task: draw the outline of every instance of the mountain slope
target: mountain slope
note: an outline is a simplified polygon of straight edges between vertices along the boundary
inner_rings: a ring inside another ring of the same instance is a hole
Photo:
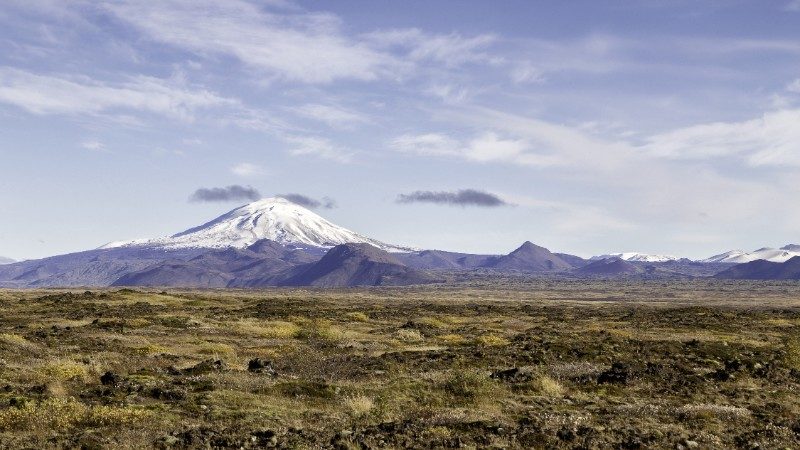
[[[586,265],[591,261],[575,255],[563,253],[553,253],[557,256],[572,266],[578,268]]]
[[[800,256],[800,245],[794,244],[788,244],[778,249],[766,247],[751,252],[747,252],[740,250],[733,250],[701,260],[701,262],[709,263],[714,262],[741,264],[758,260],[763,260],[780,263],[788,260],[796,256]]]
[[[795,256],[785,262],[774,262],[763,260],[758,260],[737,265],[715,275],[715,278],[722,279],[741,279],[764,280],[800,280],[800,256]]]
[[[437,250],[425,250],[420,252],[406,253],[397,253],[393,255],[403,263],[413,268],[420,269],[447,269],[456,270],[471,269],[481,267],[497,256],[485,255],[480,255],[452,252]]]
[[[502,270],[515,270],[527,272],[538,272],[559,271],[573,269],[572,265],[543,247],[538,246],[528,241],[518,248],[507,255],[495,257],[488,261],[484,267]]]
[[[227,247],[244,248],[264,238],[282,245],[292,245],[298,247],[322,247],[327,248],[346,243],[366,243],[387,251],[396,252],[407,252],[415,249],[388,244],[372,239],[336,225],[307,209],[280,197],[273,197],[260,200],[237,208],[205,224],[168,237],[115,242],[104,245],[100,248],[137,247],[151,247],[168,249],[187,248],[222,248]]]
[[[188,260],[169,260],[157,263],[140,270],[126,274],[114,282],[114,286],[153,286],[176,287],[238,287],[274,285],[290,274],[295,267],[317,261],[319,256],[267,240],[261,240],[244,249],[230,248],[209,250]]]
[[[392,255],[369,244],[357,243],[339,245],[329,250],[324,257],[317,262],[309,265],[299,273],[280,283],[285,286],[308,286],[331,287],[355,286],[403,285],[429,283],[436,280],[424,273],[406,266],[398,259]]]
[[[11,264],[15,262],[17,262],[16,261],[10,258],[8,258],[0,256],[0,265]]]
[[[139,271],[127,273],[114,282],[111,286],[130,286],[203,288],[226,287],[234,277],[227,273],[198,265],[185,261],[166,261]]]
[[[9,287],[59,287],[82,286],[107,286],[127,273],[141,270],[155,263],[172,259],[189,259],[200,253],[194,249],[169,250],[146,248],[114,248],[110,249],[93,250],[49,257],[37,260],[31,260],[0,266],[0,286]]]

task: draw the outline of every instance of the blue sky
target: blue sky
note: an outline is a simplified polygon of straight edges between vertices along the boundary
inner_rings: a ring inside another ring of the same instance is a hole
[[[750,249],[799,241],[800,95],[800,1],[506,1],[502,2],[388,1],[111,1],[9,0],[0,11],[0,253],[18,260],[92,248],[109,241],[171,234],[204,222],[238,205],[187,201],[195,190],[233,185],[252,186],[265,195],[289,192],[334,199],[337,207],[318,211],[336,223],[387,242],[470,252],[507,252],[525,240],[584,256],[615,251],[636,251],[702,257],[734,248]],[[497,195],[510,205],[487,207],[397,201],[399,195],[421,190],[451,192],[469,188]]]

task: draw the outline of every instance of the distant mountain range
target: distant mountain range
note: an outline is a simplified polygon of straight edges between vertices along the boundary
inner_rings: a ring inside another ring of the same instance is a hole
[[[758,260],[783,263],[796,256],[800,256],[800,245],[794,244],[789,244],[778,249],[765,247],[751,252],[746,252],[739,250],[733,250],[702,260],[702,262],[712,262],[733,263],[737,264],[750,262]]]
[[[795,256],[784,262],[773,262],[765,260],[758,260],[736,265],[714,276],[719,279],[780,280],[800,280],[800,256]]]
[[[10,258],[0,256],[0,265],[9,264],[16,262],[16,261]]]
[[[611,258],[617,258],[625,261],[648,262],[660,262],[675,261],[679,259],[678,257],[667,255],[647,254],[635,252],[625,252],[623,253],[617,253],[595,256],[589,259],[594,260],[601,260]]]
[[[629,261],[619,258],[612,257],[603,259],[595,260],[582,267],[578,268],[577,272],[582,275],[599,276],[608,276],[631,275],[640,274],[646,270]]]
[[[484,255],[420,249],[378,241],[336,225],[309,210],[282,198],[267,198],[235,209],[205,224],[168,237],[113,242],[94,250],[0,265],[0,286],[13,287],[98,286],[162,286],[187,287],[342,286],[422,284],[443,281],[450,272],[476,271],[483,274],[512,273],[542,276],[584,277],[635,277],[658,278],[680,277],[759,278],[793,279],[794,272],[779,264],[800,253],[800,245],[788,245],[779,249],[760,249],[752,253],[730,252],[700,261],[634,252],[603,255],[586,259],[573,255],[554,252],[528,241],[506,255]],[[749,262],[760,256],[781,267],[759,265],[747,269],[732,266],[738,261]]]

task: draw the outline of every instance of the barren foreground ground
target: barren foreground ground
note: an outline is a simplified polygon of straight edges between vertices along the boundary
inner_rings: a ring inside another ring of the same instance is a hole
[[[91,448],[159,447],[164,448],[452,448],[800,448],[800,284],[760,284],[705,282],[504,281],[442,287],[349,290],[179,291],[0,291],[0,448],[82,447]]]

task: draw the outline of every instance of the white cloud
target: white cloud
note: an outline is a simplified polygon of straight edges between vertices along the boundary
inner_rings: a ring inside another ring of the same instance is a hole
[[[470,95],[470,91],[463,87],[450,84],[439,83],[431,86],[425,90],[425,93],[432,95],[439,98],[448,103],[461,103],[467,100]]]
[[[437,133],[419,134],[418,135],[408,134],[397,137],[390,142],[390,147],[397,151],[422,155],[442,156],[443,155],[458,155],[460,143],[446,135]]]
[[[413,60],[429,60],[441,62],[450,67],[454,67],[468,63],[500,63],[502,59],[482,51],[496,40],[495,36],[484,35],[468,38],[455,34],[449,35],[437,35],[421,36],[414,46],[409,55]]]
[[[487,132],[469,141],[463,155],[468,159],[479,162],[491,162],[496,161],[516,163],[521,165],[541,167],[558,164],[559,160],[556,156],[538,154],[531,151],[530,145],[524,139],[507,139],[499,137],[495,132]]]
[[[192,120],[197,110],[215,107],[238,105],[235,100],[224,98],[210,91],[191,87],[175,81],[143,76],[131,77],[122,82],[114,83],[96,81],[85,77],[61,75],[57,76],[39,75],[11,68],[0,68],[0,102],[15,105],[34,114],[84,114],[93,115],[109,112],[139,111],[157,114],[183,120]]]
[[[454,67],[469,63],[482,63],[497,64],[503,62],[502,58],[489,53],[486,49],[499,40],[495,35],[483,34],[471,37],[465,37],[457,33],[445,34],[436,34],[428,33],[416,28],[377,31],[364,35],[365,39],[378,47],[400,50],[405,53],[404,58],[416,61],[432,61],[440,63],[448,67]]]
[[[406,135],[400,136],[391,141],[390,146],[395,150],[402,152],[433,156],[455,156],[469,161],[481,163],[492,162],[504,162],[528,166],[541,167],[559,164],[559,160],[556,156],[537,153],[532,150],[528,142],[523,139],[511,139],[500,137],[496,132],[485,132],[469,140],[462,142],[443,134],[435,133],[416,135]]]
[[[318,137],[306,136],[288,136],[284,138],[291,146],[290,153],[296,156],[314,156],[320,158],[342,163],[347,163],[352,161],[352,153],[336,146],[327,139]]]
[[[335,106],[320,104],[306,104],[292,109],[295,113],[303,117],[309,118],[324,123],[333,128],[351,128],[354,124],[370,122],[367,118],[361,114],[347,109]]]
[[[102,142],[95,140],[89,140],[81,143],[81,147],[88,150],[98,152],[106,151],[106,146]]]
[[[510,75],[512,80],[516,83],[541,83],[545,81],[544,73],[540,68],[536,67],[529,63],[523,63],[512,69]]]
[[[387,54],[377,51],[362,43],[350,39],[341,33],[339,19],[331,14],[319,13],[306,13],[272,14],[262,7],[245,1],[231,0],[223,2],[208,0],[171,0],[160,2],[127,1],[110,3],[105,6],[121,19],[132,24],[152,39],[191,51],[202,56],[232,56],[247,66],[260,70],[272,77],[308,83],[327,83],[341,79],[371,80],[391,75],[397,71],[399,62]]]
[[[471,153],[474,158],[482,160],[533,166],[547,167],[557,165],[568,168],[588,168],[593,172],[615,170],[635,152],[631,147],[622,143],[600,139],[569,126],[481,107],[461,107],[457,109],[444,109],[437,112],[434,117],[440,120],[448,121],[462,126],[470,126],[477,130],[492,130],[463,144],[464,148],[471,151],[463,151],[462,155],[466,157]]]
[[[231,168],[231,172],[238,176],[243,177],[251,177],[263,173],[263,168],[255,164],[250,163],[246,162],[243,162],[236,165]]]
[[[655,156],[676,159],[698,160],[725,157],[736,157],[751,166],[780,166],[787,165],[800,166],[800,110],[781,110],[766,113],[759,118],[738,122],[721,122],[691,126],[651,136],[642,149]]]
[[[701,216],[718,223],[761,220],[777,212],[770,204],[791,202],[794,194],[772,176],[765,178],[761,172],[752,172],[752,166],[787,168],[787,164],[800,165],[799,132],[800,118],[797,113],[768,114],[752,123],[735,123],[684,130],[652,136],[649,145],[658,145],[690,152],[698,142],[718,143],[721,149],[733,142],[735,155],[741,151],[739,167],[716,164],[719,156],[710,155],[702,158],[668,157],[629,139],[589,135],[577,128],[484,108],[461,108],[436,112],[434,119],[477,130],[491,130],[461,141],[450,135],[439,133],[399,136],[389,146],[399,151],[430,156],[456,157],[466,161],[476,161],[548,168],[537,172],[540,182],[570,190],[576,189],[583,193],[583,205],[591,198],[590,206],[601,209],[581,215],[575,210],[572,215],[588,222],[597,219],[609,227],[640,226],[644,224],[695,226]],[[786,218],[800,225],[800,216]],[[570,224],[562,224],[560,229],[566,230]],[[731,208],[731,199],[735,199],[737,205]]]

